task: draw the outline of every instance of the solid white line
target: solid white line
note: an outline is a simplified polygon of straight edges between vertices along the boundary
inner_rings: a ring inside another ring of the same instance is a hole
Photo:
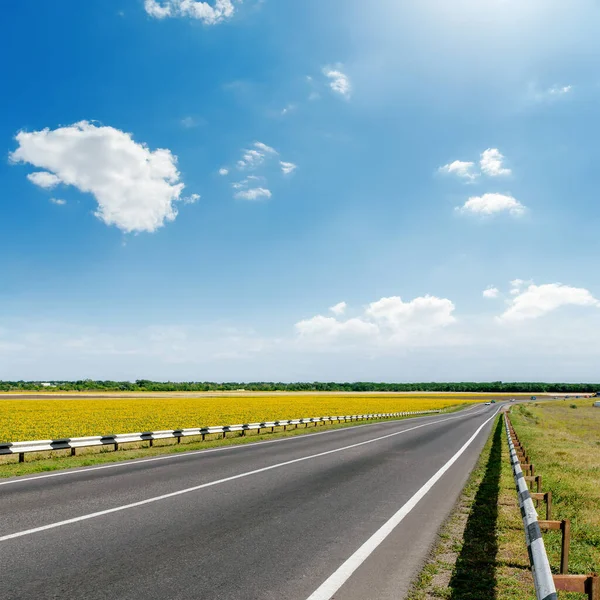
[[[460,417],[448,417],[448,418],[424,424],[361,442],[335,449],[318,453],[311,455],[290,460],[228,477],[169,493],[139,501],[61,521],[11,534],[5,535],[0,537],[1,542],[33,534],[63,526],[142,506],[232,481],[286,466],[351,449],[406,433],[421,428],[437,424],[446,421],[453,420]]]
[[[3,481],[0,481],[0,486],[11,485],[25,482],[57,477],[69,476],[101,470],[134,466],[145,463],[180,458],[184,458],[200,454],[237,450],[245,448],[296,440],[310,437],[323,435],[388,423],[396,423],[415,419],[430,418],[437,418],[437,415],[433,416],[425,415],[421,417],[414,417],[407,419],[392,419],[375,423],[368,423],[315,433],[295,435],[273,440],[268,440],[194,451],[185,451],[152,458],[127,460],[94,467],[87,467],[28,477],[20,477]],[[461,415],[475,407],[470,407],[461,411]]]
[[[461,456],[487,423],[497,416],[499,410],[484,422],[449,461],[444,465],[381,527],[320,586],[306,600],[330,600],[341,587],[360,566],[392,532],[396,527],[411,511],[417,504],[431,489],[435,484]]]

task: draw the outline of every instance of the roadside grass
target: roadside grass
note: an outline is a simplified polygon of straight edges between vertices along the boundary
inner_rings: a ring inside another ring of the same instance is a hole
[[[593,399],[575,400],[571,398],[564,401],[515,407],[511,414],[511,420],[535,467],[536,473],[543,477],[543,491],[551,490],[553,498],[553,520],[571,519],[571,544],[569,558],[569,573],[584,574],[600,571],[600,408],[593,407]],[[553,572],[557,572],[560,559],[561,532],[546,532],[544,539]]]
[[[440,532],[438,541],[428,561],[415,583],[407,600],[432,600],[442,598],[457,600],[536,600],[506,439],[502,422],[499,417],[457,505]],[[513,406],[511,420],[543,481],[543,491],[551,490],[553,495],[553,519],[571,518],[571,546],[569,572],[584,574],[600,570],[600,409],[592,407],[592,400],[574,400]],[[545,532],[544,539],[553,573],[559,571],[561,537],[559,532]],[[582,594],[558,592],[560,600],[580,600],[588,597]],[[541,505],[537,512],[545,514]]]
[[[219,447],[238,445],[301,435],[330,430],[340,429],[374,423],[405,420],[417,417],[409,416],[395,419],[374,419],[367,421],[300,427],[284,431],[283,427],[275,427],[273,433],[267,432],[258,434],[254,431],[247,431],[245,436],[238,432],[228,433],[224,440],[219,434],[207,435],[204,442],[195,437],[190,437],[177,444],[175,439],[156,440],[151,448],[147,442],[134,442],[121,446],[116,451],[109,447],[94,447],[77,449],[77,456],[70,456],[70,450],[63,450],[25,454],[25,463],[18,463],[18,455],[0,456],[0,478],[20,476],[65,469],[84,467],[131,460]],[[445,409],[444,413],[452,413],[464,409],[464,404]]]

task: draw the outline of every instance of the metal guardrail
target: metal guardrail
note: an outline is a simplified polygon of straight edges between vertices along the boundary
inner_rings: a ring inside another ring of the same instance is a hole
[[[508,418],[505,412],[504,418],[506,432],[510,453],[510,458],[522,517],[525,531],[525,535],[537,600],[557,600],[557,594],[539,523],[537,514],[511,435]]]
[[[221,434],[224,439],[229,432],[242,432],[243,436],[247,430],[256,430],[259,434],[261,429],[271,428],[271,432],[277,427],[283,426],[284,430],[289,426],[304,425],[334,423],[408,416],[424,414],[441,413],[442,409],[435,410],[339,416],[319,417],[220,426],[154,431],[100,436],[80,437],[6,443],[0,443],[0,455],[19,455],[19,461],[23,463],[25,453],[50,451],[71,449],[71,455],[75,455],[76,448],[103,446],[113,446],[116,451],[120,444],[147,441],[152,445],[154,440],[177,438],[177,444],[183,438],[193,436],[201,436],[203,441],[206,435]]]

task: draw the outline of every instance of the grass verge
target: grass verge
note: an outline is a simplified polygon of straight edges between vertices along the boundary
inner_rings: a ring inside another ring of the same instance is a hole
[[[569,399],[559,402],[515,407],[511,412],[511,420],[535,467],[536,473],[543,477],[543,491],[551,490],[553,497],[553,520],[571,519],[571,544],[569,558],[569,573],[584,574],[600,570],[600,408],[594,407],[591,399],[579,400]],[[543,537],[553,571],[558,573],[561,539],[560,532],[546,532]]]

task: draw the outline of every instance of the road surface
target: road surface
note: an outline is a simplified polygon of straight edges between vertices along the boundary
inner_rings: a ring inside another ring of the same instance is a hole
[[[453,506],[489,434],[499,404],[489,406],[477,405],[459,413],[371,424],[245,445],[184,453],[0,481],[0,598],[8,600],[53,599],[117,600],[182,598],[232,600],[358,600],[403,598],[426,557],[438,529]]]

